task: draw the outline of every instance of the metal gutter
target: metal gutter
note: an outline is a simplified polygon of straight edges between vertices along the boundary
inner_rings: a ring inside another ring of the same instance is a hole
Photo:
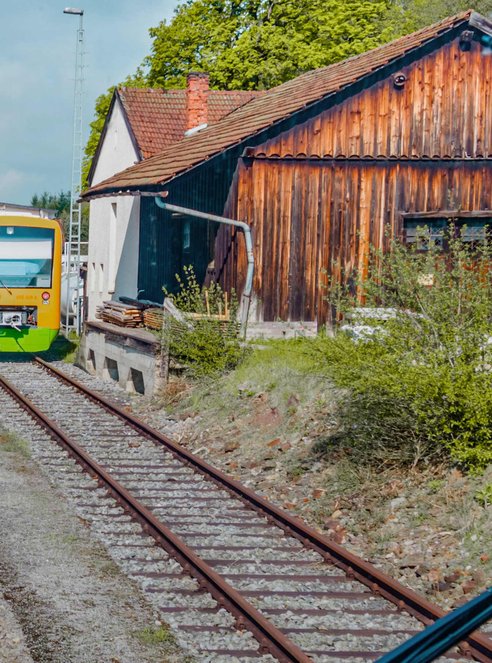
[[[247,269],[246,282],[241,299],[241,331],[244,337],[246,333],[252,290],[254,267],[254,260],[251,230],[247,223],[225,217],[203,212],[189,208],[174,205],[164,202],[161,197],[156,196],[154,199],[159,208],[172,212],[236,227],[241,229],[244,233],[246,245],[247,257]]]

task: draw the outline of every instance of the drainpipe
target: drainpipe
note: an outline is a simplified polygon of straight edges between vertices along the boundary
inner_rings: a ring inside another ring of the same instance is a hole
[[[162,209],[181,214],[240,228],[244,233],[246,245],[247,257],[247,270],[246,281],[241,300],[241,332],[245,338],[246,333],[253,283],[254,261],[252,240],[250,227],[245,222],[234,220],[224,217],[166,203],[159,197],[154,197],[155,203]]]

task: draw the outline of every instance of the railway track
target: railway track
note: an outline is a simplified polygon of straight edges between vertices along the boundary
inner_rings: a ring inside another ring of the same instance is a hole
[[[4,424],[16,433],[31,440],[35,456],[75,504],[79,514],[88,523],[126,573],[136,580],[167,622],[174,626],[180,643],[200,661],[232,663],[242,661],[348,662],[357,663],[375,660],[445,613],[434,605],[227,476],[101,396],[38,359],[33,363],[0,364],[0,410]],[[439,661],[469,660],[492,661],[492,641],[482,633],[471,636],[458,652],[449,653]]]

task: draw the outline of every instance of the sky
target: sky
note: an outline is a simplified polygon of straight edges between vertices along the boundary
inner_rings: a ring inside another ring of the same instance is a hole
[[[85,33],[85,78],[83,104],[84,145],[88,137],[90,122],[93,118],[95,99],[112,85],[120,82],[135,71],[152,47],[148,30],[164,19],[170,19],[178,0],[79,0],[42,0],[0,0],[0,24],[2,28],[0,51],[0,178],[0,202],[30,205],[33,194],[67,192],[71,185],[76,34],[80,17],[63,14],[63,9],[68,6],[84,9],[83,25]]]

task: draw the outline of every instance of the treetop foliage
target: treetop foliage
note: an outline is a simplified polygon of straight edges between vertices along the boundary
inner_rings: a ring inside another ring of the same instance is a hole
[[[164,87],[182,87],[190,70],[206,71],[210,74],[212,87],[223,89],[267,89],[286,81],[308,70],[326,65],[377,46],[384,38],[381,27],[388,5],[387,0],[348,0],[342,3],[338,0],[232,0],[188,0],[177,8],[174,19],[168,24],[164,21],[149,32],[153,38],[152,54],[146,59],[149,84]]]
[[[58,194],[52,194],[46,191],[39,195],[35,193],[31,199],[31,206],[42,209],[47,209],[56,210],[59,219],[70,211],[70,204],[71,196],[70,191],[62,191]]]

